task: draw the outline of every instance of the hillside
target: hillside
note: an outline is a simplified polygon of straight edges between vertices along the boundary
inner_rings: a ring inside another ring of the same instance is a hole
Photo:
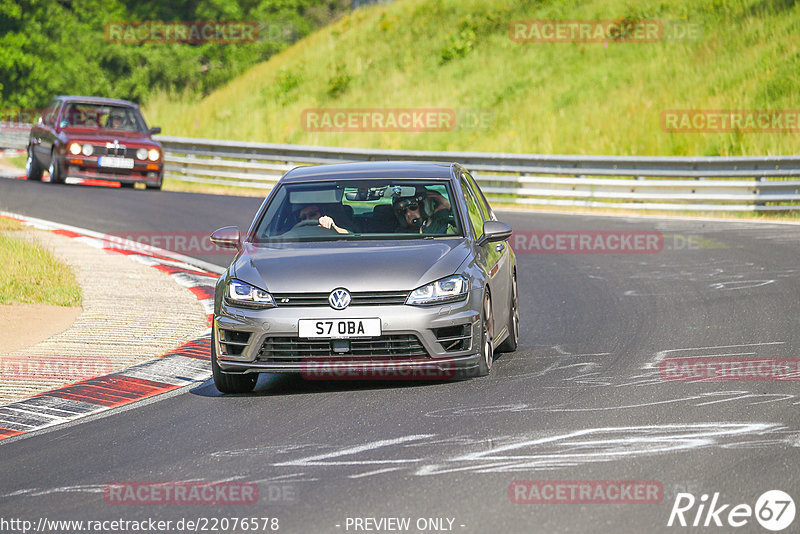
[[[678,109],[800,110],[800,6],[788,1],[745,0],[661,1],[595,0],[583,3],[547,0],[537,3],[503,0],[398,0],[393,3],[359,9],[252,68],[202,100],[162,92],[149,100],[145,110],[149,123],[162,126],[166,135],[334,146],[446,150],[635,155],[725,155],[796,154],[798,133],[735,132],[731,133],[669,133],[661,126],[664,111]],[[607,40],[603,42],[517,42],[511,39],[510,22],[531,19],[554,20],[657,20],[663,33],[657,42]],[[458,126],[445,132],[310,131],[308,112],[322,108],[378,109],[385,120],[386,108],[435,109],[457,119]],[[476,115],[483,120],[476,126],[464,123]]]

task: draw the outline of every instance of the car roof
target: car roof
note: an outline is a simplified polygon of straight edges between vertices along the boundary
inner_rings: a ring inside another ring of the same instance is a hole
[[[56,97],[57,100],[62,100],[70,103],[75,102],[95,104],[118,105],[133,107],[138,109],[138,105],[132,102],[126,100],[101,97],[85,96],[65,95],[61,95]]]
[[[367,162],[331,164],[297,167],[286,173],[280,180],[284,183],[316,181],[374,178],[397,178],[412,179],[416,178],[443,179],[448,179],[452,178],[454,163],[394,161],[386,161],[384,162]]]

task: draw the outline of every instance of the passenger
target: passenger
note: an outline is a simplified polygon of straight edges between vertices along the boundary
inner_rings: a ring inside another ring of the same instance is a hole
[[[393,199],[393,206],[397,218],[400,223],[400,232],[417,232],[427,234],[456,234],[457,232],[454,226],[450,223],[451,214],[451,205],[448,199],[438,192],[425,190],[413,197],[402,197]]]
[[[336,225],[333,219],[329,216],[324,214],[318,205],[311,204],[302,208],[298,213],[298,218],[300,223],[307,221],[312,221],[316,220],[318,224],[324,228],[333,230],[340,234],[344,234],[351,233],[347,230]]]

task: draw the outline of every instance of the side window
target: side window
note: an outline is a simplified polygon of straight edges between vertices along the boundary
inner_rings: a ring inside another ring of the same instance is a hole
[[[472,187],[475,192],[477,198],[485,221],[494,219],[492,211],[485,197],[473,177],[469,173],[465,173],[468,182]]]
[[[58,106],[58,101],[52,101],[44,111],[42,117],[42,123],[48,126],[53,126],[55,119],[54,114]]]
[[[52,113],[51,118],[51,126],[58,127],[58,120],[61,108],[62,108],[62,102],[55,102]]]
[[[484,218],[479,206],[479,203],[472,189],[462,175],[460,183],[463,192],[468,214],[472,227],[473,237],[476,239],[480,238],[483,234],[483,226]]]

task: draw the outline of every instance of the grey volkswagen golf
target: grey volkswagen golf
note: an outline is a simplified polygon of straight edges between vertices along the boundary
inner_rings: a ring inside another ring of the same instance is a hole
[[[248,231],[242,235],[237,227],[220,228],[210,238],[219,246],[238,249],[235,259],[216,285],[212,337],[212,368],[215,385],[223,393],[252,392],[259,373],[296,372],[310,379],[444,379],[489,375],[496,352],[515,351],[519,336],[516,258],[507,242],[513,229],[498,220],[472,176],[459,164],[395,162],[372,162],[299,167],[286,173],[265,199]]]

